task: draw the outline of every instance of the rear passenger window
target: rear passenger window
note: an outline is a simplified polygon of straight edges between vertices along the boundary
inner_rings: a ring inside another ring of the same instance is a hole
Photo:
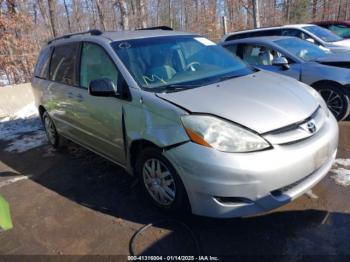
[[[50,48],[46,48],[41,51],[39,56],[37,62],[34,72],[34,76],[37,77],[44,79],[46,79],[48,74],[49,65],[50,55],[51,52]]]
[[[111,59],[103,48],[95,44],[89,43],[84,43],[83,46],[81,62],[80,83],[81,87],[87,88],[92,80],[103,78],[107,78],[113,81],[113,82],[117,87],[118,77],[118,71],[116,67]]]
[[[76,72],[77,62],[77,58],[79,43],[71,43],[73,44],[68,44],[55,47],[52,57],[51,61],[50,70],[50,80],[68,85],[73,85],[71,86],[77,85]]]

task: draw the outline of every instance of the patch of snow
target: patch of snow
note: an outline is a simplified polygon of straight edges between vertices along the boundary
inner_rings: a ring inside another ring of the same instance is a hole
[[[350,169],[346,169],[345,167],[350,167],[350,159],[336,159],[335,164],[331,170],[330,170],[334,175],[331,176],[331,177],[336,183],[336,184],[344,186],[350,186]]]
[[[350,186],[350,170],[343,168],[339,168],[335,169],[332,169],[331,172],[335,174],[334,175],[330,177],[333,178],[338,185],[346,186]]]
[[[12,140],[10,144],[5,148],[5,151],[13,153],[21,153],[34,148],[38,147],[47,143],[47,140],[45,132],[40,130],[32,134],[26,134],[24,135],[19,138]]]
[[[30,103],[32,104],[27,105],[15,113],[0,120],[0,140],[6,141],[10,142],[5,150],[9,152],[23,152],[33,148],[41,146],[47,142],[46,138],[45,133],[42,129],[41,121],[34,103]]]
[[[335,164],[343,166],[349,166],[350,168],[350,159],[336,159],[335,162]]]

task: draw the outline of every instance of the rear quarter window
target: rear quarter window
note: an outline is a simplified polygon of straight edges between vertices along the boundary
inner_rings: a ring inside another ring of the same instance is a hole
[[[35,68],[34,72],[34,76],[42,79],[46,79],[48,75],[49,65],[51,50],[50,48],[45,48],[40,52]]]
[[[50,80],[68,85],[74,86],[78,86],[77,75],[78,51],[79,47],[79,43],[72,43],[56,46],[53,52],[51,61],[50,70],[49,77],[50,75]]]

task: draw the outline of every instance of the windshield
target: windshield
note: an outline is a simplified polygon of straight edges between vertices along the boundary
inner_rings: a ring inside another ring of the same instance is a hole
[[[226,78],[241,76],[252,73],[252,70],[242,61],[236,58],[222,47],[205,38],[197,36],[167,36],[165,37],[157,37],[120,41],[112,43],[112,47],[134,78],[143,89],[156,92],[165,91],[174,87],[181,88],[191,88],[216,82],[221,81]]]
[[[326,42],[334,42],[343,40],[343,38],[339,36],[338,36],[327,29],[315,25],[313,26],[307,26],[302,28],[304,29],[320,38],[321,39]]]
[[[307,41],[296,38],[288,38],[286,39],[278,40],[274,41],[276,44],[285,49],[289,52],[298,57],[306,61],[310,61],[313,60],[327,56],[332,52],[326,48],[322,48]]]
[[[329,31],[330,30],[334,33],[341,37],[346,38],[350,36],[350,28],[343,25],[330,25],[329,27]]]

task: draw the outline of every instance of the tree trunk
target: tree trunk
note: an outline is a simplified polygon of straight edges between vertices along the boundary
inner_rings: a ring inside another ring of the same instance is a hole
[[[117,2],[116,3],[120,11],[121,17],[121,23],[120,23],[123,30],[129,30],[129,19],[127,11],[127,5],[126,0],[117,0]]]
[[[286,18],[286,22],[289,23],[290,19],[290,0],[285,0],[284,6],[285,5]]]
[[[146,7],[145,0],[139,0],[140,14],[141,21],[140,25],[142,28],[146,28],[147,26],[147,22]]]
[[[50,21],[51,30],[53,37],[57,37],[58,35],[57,24],[56,11],[56,0],[48,0],[49,11],[49,15]]]
[[[70,18],[68,7],[66,1],[66,0],[63,1],[64,5],[67,18],[68,28],[69,32],[72,32]]]
[[[315,20],[316,18],[317,11],[317,7],[318,1],[316,0],[312,0],[312,19]]]
[[[95,0],[96,2],[97,9],[99,16],[100,20],[101,28],[103,31],[106,31],[106,26],[105,17],[103,11],[102,4],[101,0]]]
[[[260,26],[260,17],[259,8],[259,4],[258,0],[252,0],[253,12],[253,22],[254,28],[259,28]]]
[[[49,18],[48,20],[47,10],[45,6],[45,2],[44,4],[43,0],[37,0],[39,8],[41,15],[43,18],[45,25],[46,28],[50,28],[51,32],[52,32],[50,25]]]

